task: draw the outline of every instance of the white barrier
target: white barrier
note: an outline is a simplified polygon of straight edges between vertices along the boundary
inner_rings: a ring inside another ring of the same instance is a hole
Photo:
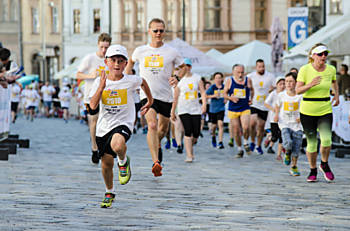
[[[0,141],[8,137],[10,126],[10,91],[10,86],[7,88],[6,89],[1,86],[0,87]]]
[[[350,106],[350,101],[345,101],[343,96],[340,96],[340,102],[339,106],[335,107],[333,107],[333,124],[332,129],[336,134],[337,136],[341,137],[344,141],[349,142],[350,142],[350,126],[348,118],[349,114]]]

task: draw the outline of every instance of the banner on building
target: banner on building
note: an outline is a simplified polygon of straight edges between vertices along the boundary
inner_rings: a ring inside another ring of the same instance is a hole
[[[308,37],[308,7],[291,7],[293,8],[288,8],[288,49],[292,48],[300,43]]]

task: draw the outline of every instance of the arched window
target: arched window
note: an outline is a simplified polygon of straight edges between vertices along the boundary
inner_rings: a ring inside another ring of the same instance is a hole
[[[143,31],[145,28],[146,23],[145,20],[145,4],[143,0],[137,0],[136,3],[137,14],[136,25],[136,30],[139,31]]]
[[[132,25],[132,1],[130,0],[125,0],[124,3],[124,32],[128,32],[131,31]]]
[[[167,1],[166,2],[167,6],[166,7],[167,16],[166,23],[166,29],[169,31],[173,31],[175,30],[176,20],[175,12],[176,8],[176,1],[174,0],[169,0]]]
[[[255,28],[258,29],[266,29],[266,1],[264,0],[255,0]]]

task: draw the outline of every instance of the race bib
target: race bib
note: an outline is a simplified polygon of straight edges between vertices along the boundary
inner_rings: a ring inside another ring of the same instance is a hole
[[[104,90],[102,94],[102,103],[108,106],[119,106],[126,105],[127,103],[127,89],[119,89],[117,90]]]
[[[299,103],[297,102],[284,102],[283,107],[285,112],[286,111],[292,111],[290,112],[294,111],[297,111],[299,108]]]
[[[186,100],[190,100],[197,99],[198,97],[198,92],[196,91],[188,91],[190,92],[185,92],[185,98]]]
[[[156,55],[151,56],[145,57],[145,61],[144,66],[147,68],[163,68],[164,64],[164,58],[162,56]]]
[[[233,94],[234,92],[234,96],[240,98],[245,98],[246,96],[246,90],[244,89],[235,88]]]
[[[224,90],[216,90],[215,89],[214,94],[218,94],[218,98],[220,98],[224,97]]]
[[[256,101],[260,103],[264,103],[266,98],[266,95],[257,95],[256,100]]]

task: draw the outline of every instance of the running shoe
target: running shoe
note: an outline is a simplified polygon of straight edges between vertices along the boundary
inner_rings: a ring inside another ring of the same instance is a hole
[[[298,170],[297,166],[293,166],[295,167],[291,167],[289,171],[292,176],[300,176],[300,172]]]
[[[234,142],[233,138],[230,138],[230,142],[229,140],[228,144],[230,147],[234,147]]]
[[[158,161],[154,163],[152,167],[152,173],[153,173],[155,177],[162,176],[162,168],[159,161]]]
[[[334,176],[327,162],[325,163],[321,163],[319,167],[319,168],[324,175],[324,178],[327,180],[325,181],[332,182],[334,180]]]
[[[98,151],[92,151],[92,154],[91,159],[92,163],[97,164],[99,163],[99,160]]]
[[[307,182],[317,182],[317,171],[316,174],[313,174],[311,171],[309,175],[307,178]]]
[[[244,149],[246,153],[246,154],[250,155],[251,154],[251,150],[249,144],[244,144],[243,147],[244,145]]]
[[[285,156],[285,157],[284,161],[285,165],[290,165],[291,161],[291,157],[290,153],[286,153]]]
[[[115,194],[113,193],[105,193],[105,197],[102,202],[101,204],[101,208],[109,208],[111,207],[113,202],[115,199]]]
[[[215,149],[217,145],[216,140],[216,136],[212,136],[212,145]]]
[[[253,152],[255,148],[255,143],[252,143],[251,141],[250,146],[250,150]]]
[[[175,138],[172,138],[172,146],[175,148],[179,147],[178,146]]]
[[[271,154],[275,154],[275,151],[271,148],[273,147],[269,147],[267,151],[267,153]]]
[[[178,145],[177,148],[177,152],[178,154],[182,154],[183,152],[183,146],[182,145]]]
[[[188,163],[192,163],[193,162],[193,158],[191,157],[186,157],[185,162]]]
[[[131,177],[130,160],[128,156],[126,156],[127,160],[126,163],[122,166],[119,165],[119,163],[118,162],[119,173],[119,181],[121,185],[124,185],[128,183]]]
[[[261,147],[262,146],[258,146],[257,145],[256,150],[259,155],[263,155],[264,153]]]
[[[171,145],[170,140],[167,140],[166,144],[165,145],[165,149],[170,149]]]
[[[240,150],[236,155],[235,157],[238,158],[242,158],[244,154],[244,151],[242,150]]]
[[[163,157],[162,149],[163,148],[159,147],[158,154],[158,159],[161,164]]]
[[[224,147],[223,142],[219,142],[218,148],[220,149],[224,149]]]

